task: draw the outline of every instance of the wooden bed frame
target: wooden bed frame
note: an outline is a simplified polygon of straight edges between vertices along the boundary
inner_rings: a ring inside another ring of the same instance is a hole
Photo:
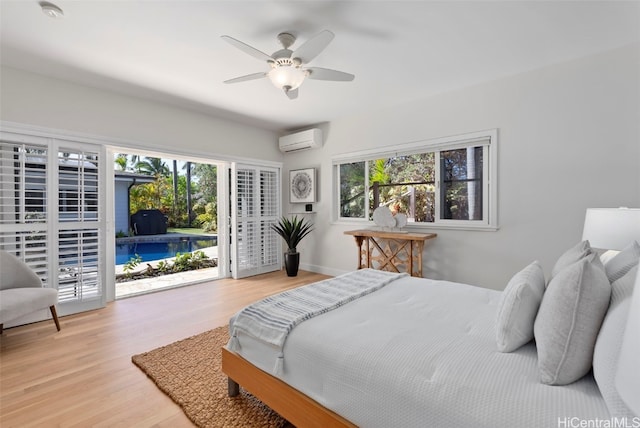
[[[299,427],[315,427],[319,428],[332,427],[357,427],[355,425],[277,378],[257,368],[238,354],[223,346],[222,351],[222,371],[228,376],[229,388],[229,396],[236,396],[239,392],[240,385],[292,424]]]

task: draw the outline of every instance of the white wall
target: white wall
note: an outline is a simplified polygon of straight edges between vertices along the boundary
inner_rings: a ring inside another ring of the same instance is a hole
[[[256,128],[195,112],[99,89],[74,84],[2,66],[0,84],[0,116],[1,120],[91,135],[134,143],[139,147],[171,153],[182,153],[220,160],[220,156],[270,160],[278,162],[282,160],[282,154],[278,151],[277,136],[274,132]]]
[[[181,154],[193,160],[243,161],[258,160],[282,162],[282,153],[278,150],[277,133],[192,111],[112,92],[75,84],[2,66],[0,70],[0,119],[6,123],[14,123],[61,131],[68,134],[93,137],[111,146],[134,149],[141,154]],[[107,254],[105,262],[107,267],[106,278],[114,276],[113,255]],[[115,298],[114,283],[108,281],[107,302]],[[107,218],[106,234],[116,233],[112,218]],[[107,242],[107,252],[113,252],[113,242]],[[108,188],[106,195],[114,199],[114,193]],[[221,238],[220,243],[228,242]]]
[[[499,230],[494,232],[434,230],[439,236],[425,246],[425,277],[477,284],[489,288],[502,289],[513,274],[531,261],[539,259],[548,275],[554,262],[563,251],[580,240],[586,207],[640,207],[640,46],[636,45],[410,103],[321,125],[326,136],[323,149],[286,154],[284,170],[314,167],[319,168],[319,202],[314,205],[316,229],[311,238],[300,245],[302,267],[332,274],[348,271],[355,267],[357,258],[354,240],[342,232],[357,227],[331,223],[331,156],[337,154],[494,128],[499,128]],[[282,193],[289,195],[286,185]]]
[[[424,276],[471,283],[501,290],[512,274],[534,259],[539,259],[548,273],[562,251],[580,239],[585,208],[600,206],[640,206],[640,45],[628,47],[426,99],[324,124],[325,144],[322,149],[285,155],[284,177],[288,177],[288,169],[318,167],[319,202],[314,204],[316,231],[300,245],[303,268],[334,274],[352,270],[356,264],[356,248],[352,237],[342,234],[354,226],[331,224],[331,157],[336,154],[493,128],[499,128],[499,232],[433,230],[440,236],[426,245]],[[0,113],[2,120],[132,141],[155,150],[209,156],[234,156],[282,161],[274,133],[178,108],[2,67]],[[283,190],[284,199],[288,202],[288,187],[285,183]]]
[[[126,236],[129,232],[129,202],[128,195],[130,182],[124,181],[114,181],[114,228],[116,233],[123,232]]]

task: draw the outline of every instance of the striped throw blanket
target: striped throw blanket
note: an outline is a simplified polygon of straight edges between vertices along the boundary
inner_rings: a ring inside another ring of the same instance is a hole
[[[271,296],[246,307],[236,314],[230,324],[231,332],[231,338],[228,345],[229,349],[236,351],[241,347],[237,336],[238,330],[264,342],[275,346],[280,350],[280,354],[276,362],[274,372],[279,375],[282,371],[284,362],[283,349],[287,336],[296,325],[310,318],[326,313],[358,298],[378,290],[393,281],[408,274],[400,274],[370,269],[362,269],[336,277],[284,292]]]

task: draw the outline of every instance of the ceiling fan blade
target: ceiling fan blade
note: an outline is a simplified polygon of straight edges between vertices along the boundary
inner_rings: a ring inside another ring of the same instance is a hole
[[[292,53],[291,58],[299,58],[303,64],[309,63],[314,58],[323,51],[334,38],[334,34],[328,30],[324,30],[304,43]]]
[[[285,88],[285,93],[288,97],[288,98],[292,100],[297,98],[298,96],[298,88],[291,90],[286,90]]]
[[[253,80],[265,77],[268,74],[265,72],[257,72],[259,73],[254,73],[247,75],[234,78],[224,81],[224,83],[235,83]]]
[[[341,81],[350,81],[354,80],[355,76],[351,74],[335,70],[317,67],[312,67],[304,69],[309,72],[308,74],[308,78],[318,80]]]
[[[236,39],[226,35],[222,35],[221,38],[244,52],[262,61],[273,61],[272,57],[263,52],[248,45]]]

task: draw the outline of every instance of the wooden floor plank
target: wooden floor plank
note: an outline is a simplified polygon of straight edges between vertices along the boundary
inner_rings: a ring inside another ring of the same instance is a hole
[[[131,361],[132,355],[147,351],[228,323],[229,318],[238,310],[248,304],[274,293],[327,278],[323,275],[300,271],[297,277],[287,277],[284,271],[239,280],[225,279],[119,300],[102,309],[60,318],[62,330],[58,333],[51,320],[7,329],[0,337],[0,427],[85,427],[89,426],[128,427],[193,427],[191,423],[177,406],[154,385]]]

